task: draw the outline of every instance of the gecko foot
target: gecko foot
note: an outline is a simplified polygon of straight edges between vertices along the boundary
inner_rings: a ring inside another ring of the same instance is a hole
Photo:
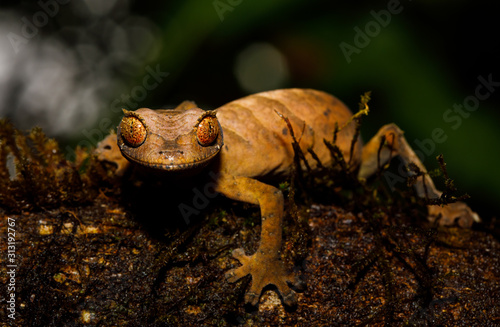
[[[232,283],[249,274],[252,274],[252,284],[249,291],[245,295],[245,302],[255,306],[258,302],[262,291],[266,286],[271,284],[275,286],[283,298],[285,305],[294,307],[297,303],[296,294],[287,284],[287,282],[297,285],[301,283],[293,273],[287,271],[283,262],[275,255],[271,256],[264,252],[259,250],[254,254],[250,256],[245,255],[244,250],[240,248],[233,251],[233,257],[240,262],[242,266],[231,270],[226,273],[226,277],[228,282]]]
[[[455,202],[443,206],[435,205],[429,205],[428,208],[429,220],[432,222],[438,219],[439,225],[446,226],[453,225],[456,221],[460,227],[467,228],[471,227],[474,221],[479,222],[481,221],[478,214],[472,211],[465,203],[461,202]]]

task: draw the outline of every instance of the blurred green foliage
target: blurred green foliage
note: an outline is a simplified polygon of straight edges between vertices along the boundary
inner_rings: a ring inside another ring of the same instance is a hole
[[[126,24],[129,14],[150,20],[159,28],[158,41],[147,63],[134,63],[124,70],[136,75],[135,79],[123,80],[121,86],[111,86],[101,92],[109,94],[109,103],[130,92],[134,86],[142,85],[145,72],[141,67],[151,67],[170,74],[155,88],[147,91],[147,98],[137,102],[138,107],[172,107],[184,100],[193,100],[202,108],[211,109],[248,94],[240,85],[235,73],[235,63],[246,48],[255,43],[269,43],[282,54],[288,67],[287,81],[276,87],[298,87],[320,89],[335,95],[355,110],[361,94],[371,89],[370,115],[363,119],[362,135],[366,142],[384,124],[393,122],[406,132],[407,139],[414,148],[422,151],[425,165],[431,170],[438,166],[435,156],[444,154],[450,176],[455,179],[459,189],[470,194],[472,207],[487,218],[496,215],[500,207],[497,203],[500,193],[500,175],[496,170],[496,163],[500,161],[497,143],[500,139],[498,107],[500,92],[491,92],[489,97],[479,102],[477,110],[471,112],[458,123],[458,113],[448,112],[469,96],[474,96],[479,76],[500,81],[498,63],[500,39],[496,35],[497,10],[492,2],[467,0],[453,1],[399,1],[395,0],[346,2],[319,0],[308,1],[302,0],[174,0],[157,2],[117,2],[112,15],[115,21]],[[37,2],[8,2],[1,7],[21,8],[29,17],[40,9]],[[112,117],[109,126],[118,123],[121,113],[110,105],[102,109],[102,117]],[[72,23],[69,9],[50,21],[50,27],[55,30],[58,24]],[[85,136],[77,129],[71,143],[76,144]],[[104,135],[108,128],[99,126],[95,135]],[[441,132],[438,142],[432,139],[435,132]],[[47,26],[42,30],[49,35],[51,29]],[[81,10],[78,20],[85,14]]]
[[[140,106],[160,107],[166,104],[172,105],[186,99],[195,100],[200,106],[216,107],[246,94],[239,87],[233,71],[235,59],[240,51],[253,42],[268,42],[278,48],[286,57],[291,77],[283,87],[304,87],[320,89],[336,95],[352,108],[356,108],[360,93],[372,90],[371,114],[364,120],[363,136],[366,141],[385,123],[394,122],[405,130],[408,142],[418,150],[415,140],[432,139],[433,129],[441,128],[447,139],[441,143],[434,142],[435,149],[427,148],[424,162],[431,169],[437,167],[436,156],[442,152],[448,164],[449,173],[460,189],[470,194],[476,210],[492,216],[499,210],[495,203],[499,196],[500,175],[495,168],[500,156],[496,150],[500,134],[498,127],[498,92],[493,92],[489,98],[479,103],[479,108],[462,121],[458,128],[453,129],[453,123],[444,121],[443,114],[455,104],[462,104],[466,96],[473,95],[480,75],[486,78],[491,73],[493,81],[500,80],[496,64],[498,39],[487,37],[494,29],[493,11],[487,3],[467,1],[452,2],[364,1],[349,5],[343,2],[307,1],[222,0],[218,1],[191,0],[169,3],[163,15],[161,5],[145,8],[137,2],[135,9],[141,12],[155,11],[157,22],[162,28],[162,50],[158,63],[173,75]],[[366,46],[351,54],[349,63],[339,45],[343,42],[355,46],[356,33],[360,30],[366,32],[367,26],[372,36]],[[380,23],[378,33],[374,22],[382,9],[390,12],[390,6],[396,9],[385,26]]]

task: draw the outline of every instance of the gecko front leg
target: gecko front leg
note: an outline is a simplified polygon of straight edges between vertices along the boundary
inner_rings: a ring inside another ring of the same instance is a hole
[[[287,282],[298,285],[299,281],[295,275],[287,270],[281,258],[282,228],[284,205],[283,195],[281,191],[274,187],[250,178],[229,176],[220,176],[217,182],[216,190],[227,197],[236,200],[259,205],[261,210],[262,223],[261,232],[261,240],[257,251],[252,255],[246,255],[243,249],[234,249],[233,255],[243,266],[231,270],[226,273],[226,278],[232,283],[249,274],[252,276],[252,286],[245,296],[245,302],[255,306],[258,302],[263,289],[268,285],[273,284],[282,296],[285,304],[293,307],[296,303],[296,296],[294,291],[288,286]]]
[[[389,161],[398,154],[406,165],[413,163],[425,174],[417,180],[414,186],[418,196],[424,198],[439,198],[443,192],[437,190],[430,176],[426,173],[426,169],[418,157],[405,139],[403,131],[393,124],[389,124],[382,127],[374,137],[363,147],[361,167],[358,173],[358,178],[365,179],[376,172],[379,166],[385,165]],[[468,207],[465,203],[459,202],[454,202],[443,206],[433,205],[428,205],[428,219],[433,222],[440,217],[439,224],[444,225],[452,225],[457,222],[462,227],[470,227],[475,222],[480,222],[479,216]],[[385,146],[380,147],[381,143]]]

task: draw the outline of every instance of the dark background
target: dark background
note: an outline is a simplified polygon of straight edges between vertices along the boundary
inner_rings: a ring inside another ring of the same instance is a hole
[[[498,107],[500,91],[496,90],[455,129],[442,117],[445,112],[475,92],[479,75],[500,82],[499,59],[498,12],[491,1],[399,1],[400,13],[391,15],[390,22],[371,38],[367,45],[351,56],[348,63],[339,45],[343,42],[355,46],[356,27],[362,30],[375,21],[371,11],[379,12],[397,1],[359,1],[355,2],[290,0],[272,1],[257,0],[227,1],[109,1],[106,9],[96,1],[73,1],[58,5],[57,12],[47,20],[19,51],[13,51],[7,36],[12,33],[22,36],[23,16],[30,20],[43,9],[38,1],[0,1],[0,116],[9,118],[20,128],[29,128],[40,124],[49,135],[56,137],[68,152],[68,146],[95,144],[104,133],[102,119],[110,119],[116,125],[121,114],[110,109],[112,102],[142,84],[148,66],[170,74],[142,100],[136,102],[138,107],[158,107],[173,106],[187,99],[196,101],[199,106],[210,109],[259,90],[242,87],[234,69],[248,47],[262,43],[280,53],[286,66],[284,77],[269,88],[299,87],[320,89],[336,95],[355,111],[362,93],[372,90],[371,112],[363,121],[362,134],[366,142],[383,124],[393,122],[403,129],[410,144],[417,150],[419,141],[430,138],[434,129],[441,128],[448,138],[424,156],[424,163],[430,170],[437,167],[436,156],[442,152],[448,164],[448,171],[460,190],[471,195],[470,205],[486,219],[496,216],[499,210],[500,178],[497,167],[500,136]],[[272,77],[274,66],[264,60],[254,62],[256,76],[262,68],[262,91]],[[55,52],[42,52],[46,44],[57,44]],[[121,107],[135,109],[120,99]]]

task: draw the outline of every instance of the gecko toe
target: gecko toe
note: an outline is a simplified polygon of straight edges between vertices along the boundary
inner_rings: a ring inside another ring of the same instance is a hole
[[[248,261],[248,258],[250,257],[247,256],[242,248],[239,248],[232,251],[232,256],[243,264]]]
[[[297,306],[297,299],[296,294],[294,291],[290,290],[291,291],[287,294],[282,294],[283,296],[283,300],[286,306],[293,307]]]
[[[233,283],[237,281],[239,279],[236,276],[234,269],[231,270],[225,273],[225,277],[226,279],[229,283]]]
[[[247,272],[246,266],[242,266],[231,270],[226,273],[225,276],[226,278],[229,283],[233,283],[237,281],[243,277],[249,274],[248,270]]]
[[[294,286],[297,291],[301,292],[305,290],[307,285],[306,284],[303,280],[295,276],[294,276],[293,280],[289,280],[290,283]]]
[[[251,292],[247,292],[245,295],[245,303],[249,304],[253,306],[256,306],[259,300],[260,296],[261,295]]]
[[[474,222],[479,222],[481,221],[478,215],[469,208],[465,203],[461,202],[455,202],[442,206],[432,205],[428,206],[429,216],[429,221],[438,221],[439,225],[446,226],[453,225],[457,222],[460,227],[466,228],[470,228]]]

